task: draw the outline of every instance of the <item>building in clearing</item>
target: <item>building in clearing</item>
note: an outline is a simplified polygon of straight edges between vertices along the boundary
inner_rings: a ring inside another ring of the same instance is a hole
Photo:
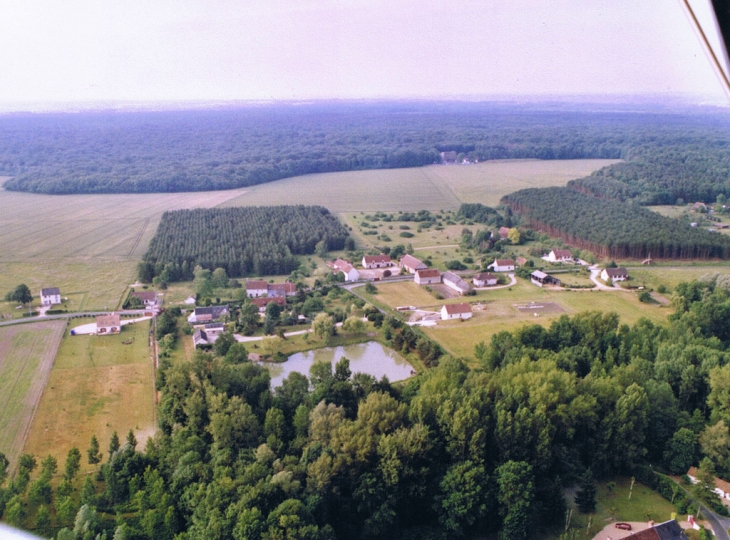
[[[229,309],[227,305],[220,306],[198,307],[188,316],[188,322],[192,324],[204,324],[211,323],[225,316],[229,315]]]
[[[471,318],[473,315],[471,305],[467,303],[462,303],[458,304],[447,304],[442,307],[441,312],[441,320],[461,319],[465,320]]]
[[[480,287],[493,286],[497,284],[498,278],[494,275],[490,273],[479,273],[473,276],[472,280],[475,287]]]
[[[453,290],[461,294],[465,294],[471,290],[471,288],[469,284],[456,274],[446,271],[448,272],[443,273],[441,277],[444,284]]]
[[[544,285],[562,285],[560,280],[541,271],[537,270],[531,274],[531,282],[536,285],[540,287]]]
[[[369,269],[384,268],[390,267],[394,265],[393,261],[391,259],[388,255],[380,254],[382,255],[373,255],[375,256],[367,255],[363,256],[362,263],[363,268]]]
[[[344,276],[346,282],[357,281],[360,277],[359,271],[355,269],[353,265],[347,261],[338,258],[336,261],[332,262],[331,261],[327,262],[328,266],[332,269],[335,274],[337,274],[341,272]]]
[[[40,294],[41,304],[45,306],[61,303],[61,297],[59,288],[55,287],[49,288],[42,288]]]
[[[491,268],[495,272],[509,272],[515,270],[515,264],[514,260],[510,259],[495,259],[495,261],[486,268]]]
[[[130,298],[134,297],[139,298],[143,305],[147,308],[151,308],[155,306],[157,302],[157,293],[154,291],[134,291],[130,293]]]
[[[713,490],[717,495],[723,499],[730,499],[730,483],[724,480],[718,478],[714,478],[715,487]],[[698,476],[698,471],[696,467],[691,467],[687,473],[687,475],[690,479],[693,484],[699,483]]]
[[[428,268],[428,266],[418,259],[411,255],[407,254],[400,259],[399,266],[406,269],[409,273],[414,274],[418,270],[423,270]]]
[[[557,249],[551,251],[548,255],[548,261],[553,263],[560,262],[573,262],[573,258],[572,254],[569,250],[563,249]]]
[[[261,280],[246,280],[246,287],[247,297],[251,298],[255,298],[263,296],[268,294],[268,282]]]
[[[118,334],[121,330],[121,319],[119,313],[112,313],[110,314],[97,316],[96,321],[96,334],[101,335]]]
[[[441,283],[441,272],[437,269],[420,269],[422,270],[417,270],[414,276],[414,282],[419,285],[436,284]]]
[[[286,307],[286,301],[284,297],[275,296],[275,297],[256,298],[251,300],[252,303],[257,306],[260,313],[264,313],[268,304],[273,302],[282,307]]]
[[[628,280],[629,276],[626,268],[607,268],[602,270],[600,278],[607,282],[610,278],[613,281],[623,281]]]
[[[196,347],[213,344],[218,338],[221,333],[225,332],[225,325],[222,323],[210,323],[195,331],[193,335],[193,339],[194,347]]]

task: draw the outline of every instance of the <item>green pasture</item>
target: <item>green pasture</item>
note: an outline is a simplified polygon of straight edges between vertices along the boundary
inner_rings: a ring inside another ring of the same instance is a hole
[[[0,451],[10,460],[11,468],[15,466],[23,448],[23,444],[42,393],[66,325],[66,321],[46,321],[38,323],[10,326],[0,328],[0,434]]]
[[[629,267],[629,274],[630,278],[629,283],[633,286],[642,286],[656,290],[659,286],[664,285],[670,293],[680,282],[687,282],[717,274],[726,275],[730,274],[730,267],[726,265],[722,266],[679,266],[675,267],[657,266]]]
[[[62,342],[44,394],[32,425],[25,451],[39,456],[52,455],[62,462],[71,446],[76,446],[84,453],[94,433],[104,448],[114,429],[122,438],[130,429],[134,430],[141,445],[154,431],[154,395],[151,353],[148,343],[150,323],[145,321],[124,326],[121,334],[104,336],[86,335],[70,336],[68,331]],[[89,322],[91,319],[73,319],[68,328]]]

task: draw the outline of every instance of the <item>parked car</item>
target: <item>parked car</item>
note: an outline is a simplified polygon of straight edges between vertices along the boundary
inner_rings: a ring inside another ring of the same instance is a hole
[[[615,528],[623,530],[632,530],[632,526],[628,523],[619,522],[621,523],[615,523]]]

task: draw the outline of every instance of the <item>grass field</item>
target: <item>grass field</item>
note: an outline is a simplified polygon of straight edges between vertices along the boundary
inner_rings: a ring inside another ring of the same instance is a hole
[[[555,319],[564,314],[571,316],[581,312],[592,311],[615,312],[619,314],[621,323],[633,324],[643,317],[658,323],[665,321],[671,309],[639,302],[636,294],[627,292],[617,292],[585,291],[575,292],[541,289],[520,279],[517,284],[510,288],[488,291],[480,291],[477,296],[466,298],[471,303],[480,302],[487,308],[483,311],[477,311],[472,319],[465,321],[448,321],[440,323],[435,327],[423,328],[424,332],[444,346],[451,354],[462,357],[473,358],[475,345],[481,341],[489,342],[491,336],[501,331],[512,331],[526,324],[539,324],[547,326]],[[516,305],[533,301],[537,303],[550,302],[557,304],[564,312],[544,312],[540,309],[530,310],[519,310]],[[431,300],[430,307],[439,302]],[[455,299],[448,302],[462,301],[465,299]]]
[[[26,283],[37,298],[41,287],[59,286],[64,297],[73,294],[85,295],[80,305],[72,306],[77,309],[115,309],[129,284],[134,281],[136,265],[146,250],[163,212],[172,209],[215,206],[240,194],[241,190],[195,193],[159,194],[79,195],[56,196],[0,191],[0,251],[3,255],[0,265],[0,294],[22,283]]]
[[[32,425],[25,451],[40,456],[51,454],[62,463],[68,450],[76,445],[84,456],[92,434],[96,435],[104,450],[113,430],[117,431],[122,439],[130,429],[134,430],[141,447],[154,431],[153,375],[148,338],[149,322],[143,322],[125,326],[121,334],[106,336],[66,336],[61,344],[49,381]],[[122,343],[131,339],[131,344]],[[84,471],[88,466],[82,465]]]
[[[596,170],[616,162],[616,160],[571,160],[551,161],[529,160],[506,160],[488,162],[466,166],[449,166],[435,165],[416,168],[342,172],[306,175],[252,187],[243,194],[226,202],[221,206],[234,206],[280,204],[321,204],[334,212],[405,211],[455,209],[463,202],[481,202],[494,207],[502,196],[519,189],[530,187],[563,186],[567,181],[585,176]]]
[[[0,435],[0,452],[4,453],[11,463],[11,469],[16,465],[30,427],[33,416],[36,411],[66,326],[66,321],[48,321],[36,323],[12,326],[0,328]]]
[[[631,284],[656,289],[662,285],[668,288],[670,292],[679,283],[693,280],[707,276],[718,274],[726,275],[730,274],[730,267],[726,266],[700,266],[672,267],[653,266],[651,267],[633,267],[629,269],[630,281]]]

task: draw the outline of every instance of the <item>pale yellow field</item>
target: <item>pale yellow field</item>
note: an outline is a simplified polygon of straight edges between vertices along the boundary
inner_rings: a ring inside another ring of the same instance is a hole
[[[120,335],[100,336],[66,336],[62,342],[45,391],[42,398],[24,451],[39,456],[53,455],[61,464],[71,446],[77,446],[82,451],[82,470],[88,469],[85,453],[92,434],[96,435],[104,452],[112,432],[116,429],[122,441],[130,429],[134,430],[142,449],[148,435],[154,433],[153,373],[150,349],[148,345],[149,322],[126,325]],[[72,322],[70,327],[80,323]],[[129,344],[122,343],[131,340]]]

